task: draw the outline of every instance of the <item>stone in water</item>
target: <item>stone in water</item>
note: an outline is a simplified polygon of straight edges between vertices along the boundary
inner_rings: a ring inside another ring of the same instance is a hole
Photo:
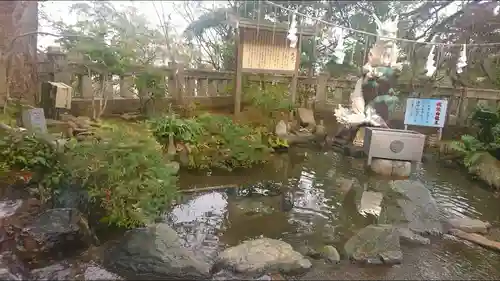
[[[377,192],[365,191],[362,195],[360,204],[358,207],[358,211],[361,215],[366,216],[367,214],[371,214],[377,216],[379,216],[381,211],[381,207],[380,205],[382,201],[383,197],[383,193]]]

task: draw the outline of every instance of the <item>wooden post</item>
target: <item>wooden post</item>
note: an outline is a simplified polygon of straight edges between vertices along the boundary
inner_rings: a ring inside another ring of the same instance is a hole
[[[290,89],[291,99],[293,105],[295,105],[297,92],[298,77],[300,64],[301,46],[301,42],[302,36],[300,36],[298,41],[297,44],[297,50],[295,64],[294,72],[292,78]],[[292,118],[292,112],[291,114],[290,118],[291,116]]]
[[[457,115],[457,123],[462,126],[466,125],[468,114],[468,108],[469,100],[467,97],[467,88],[465,87],[461,89],[461,93],[458,110]]]
[[[242,74],[243,52],[243,29],[239,28],[236,35],[236,46],[237,50],[236,63],[236,71],[234,99],[234,115],[238,116],[241,111],[242,89]]]

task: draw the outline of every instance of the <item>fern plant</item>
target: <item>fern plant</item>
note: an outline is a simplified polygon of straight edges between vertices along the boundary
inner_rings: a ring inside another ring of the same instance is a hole
[[[465,166],[469,168],[472,167],[483,154],[487,153],[487,145],[483,143],[474,137],[470,135],[464,135],[461,137],[461,141],[453,141],[451,144],[451,148],[456,151],[464,155],[463,161]]]

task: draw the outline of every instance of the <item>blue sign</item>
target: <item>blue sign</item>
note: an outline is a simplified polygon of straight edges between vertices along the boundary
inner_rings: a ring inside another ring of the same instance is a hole
[[[407,99],[406,107],[404,123],[406,125],[411,125],[443,128],[445,122],[447,110],[447,100],[433,99],[411,98]]]

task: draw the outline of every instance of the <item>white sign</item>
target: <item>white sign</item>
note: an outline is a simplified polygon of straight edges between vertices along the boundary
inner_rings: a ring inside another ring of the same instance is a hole
[[[404,123],[406,125],[410,125],[442,128],[444,127],[447,111],[447,107],[448,101],[446,100],[425,98],[426,99],[418,98],[409,98],[407,99]]]

